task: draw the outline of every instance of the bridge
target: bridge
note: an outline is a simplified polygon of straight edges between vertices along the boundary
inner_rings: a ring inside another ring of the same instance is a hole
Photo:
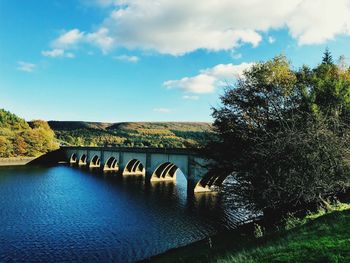
[[[210,186],[214,185],[218,178],[208,178],[208,172],[205,166],[206,160],[199,156],[195,150],[180,148],[141,148],[119,147],[85,147],[81,146],[77,147],[63,146],[60,150],[65,162],[81,167],[88,167],[92,169],[99,169],[110,174],[135,175],[143,176],[147,180],[152,182],[159,181],[175,181],[178,169],[180,169],[187,179],[188,191],[194,193],[210,191]]]

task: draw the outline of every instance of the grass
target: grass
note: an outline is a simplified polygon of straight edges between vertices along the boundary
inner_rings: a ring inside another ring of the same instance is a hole
[[[302,219],[298,219],[291,216],[286,221],[285,225],[277,231],[271,231],[262,235],[260,230],[256,231],[256,225],[250,224],[231,232],[217,235],[210,239],[201,241],[189,246],[169,251],[159,256],[149,259],[153,262],[221,262],[219,263],[229,262],[239,263],[272,262],[350,262],[350,205],[338,203],[327,210],[321,209],[317,213],[311,214]],[[254,237],[257,232],[262,237]]]

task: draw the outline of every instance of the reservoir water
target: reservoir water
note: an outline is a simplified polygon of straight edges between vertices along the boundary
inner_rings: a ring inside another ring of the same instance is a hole
[[[214,194],[206,193],[187,196],[186,179],[178,172],[177,183],[145,183],[143,177],[121,177],[60,165],[53,167],[16,167],[0,168],[0,262],[89,262],[93,261],[106,262],[134,262],[207,237],[217,232],[233,228],[248,215],[245,211],[234,206],[232,197],[224,192]]]

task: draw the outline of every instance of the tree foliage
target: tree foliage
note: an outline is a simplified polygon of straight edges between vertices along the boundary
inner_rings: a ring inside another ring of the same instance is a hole
[[[258,63],[245,72],[244,76],[232,87],[228,87],[221,99],[223,105],[213,110],[214,126],[217,136],[207,145],[205,153],[211,161],[209,169],[211,173],[221,176],[233,175],[236,181],[233,191],[249,206],[261,211],[280,211],[281,213],[306,207],[345,190],[350,186],[349,125],[349,97],[350,87],[349,70],[344,70],[333,64],[330,53],[326,51],[323,62],[312,70],[305,66],[296,71],[292,69],[290,63],[285,56],[278,56],[264,63]]]
[[[322,60],[322,64],[332,65],[333,63],[333,59],[331,53],[328,48],[326,48],[325,52],[324,52]]]
[[[55,134],[54,133],[45,121],[37,120],[28,123],[14,114],[13,114],[0,108],[0,157],[34,156],[36,156],[58,148],[58,144],[55,138]]]
[[[204,144],[212,132],[210,123],[191,123],[169,122],[156,122],[148,123],[144,122],[134,123],[133,122],[109,124],[105,123],[71,122],[58,122],[54,121],[48,123],[55,132],[59,140],[64,144],[73,145],[96,146],[106,146],[147,147],[160,147],[175,148],[198,147]]]

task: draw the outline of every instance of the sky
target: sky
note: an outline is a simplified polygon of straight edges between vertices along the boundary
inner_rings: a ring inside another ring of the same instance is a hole
[[[286,54],[295,69],[305,64],[312,66],[318,65],[327,46],[336,60],[340,55],[350,58],[350,0],[344,0],[205,0],[58,0],[0,0],[0,106],[26,119],[99,121],[106,122],[139,121],[212,121],[212,107],[220,106],[220,96],[227,85],[233,85],[243,72],[257,62],[268,60],[279,54]]]

